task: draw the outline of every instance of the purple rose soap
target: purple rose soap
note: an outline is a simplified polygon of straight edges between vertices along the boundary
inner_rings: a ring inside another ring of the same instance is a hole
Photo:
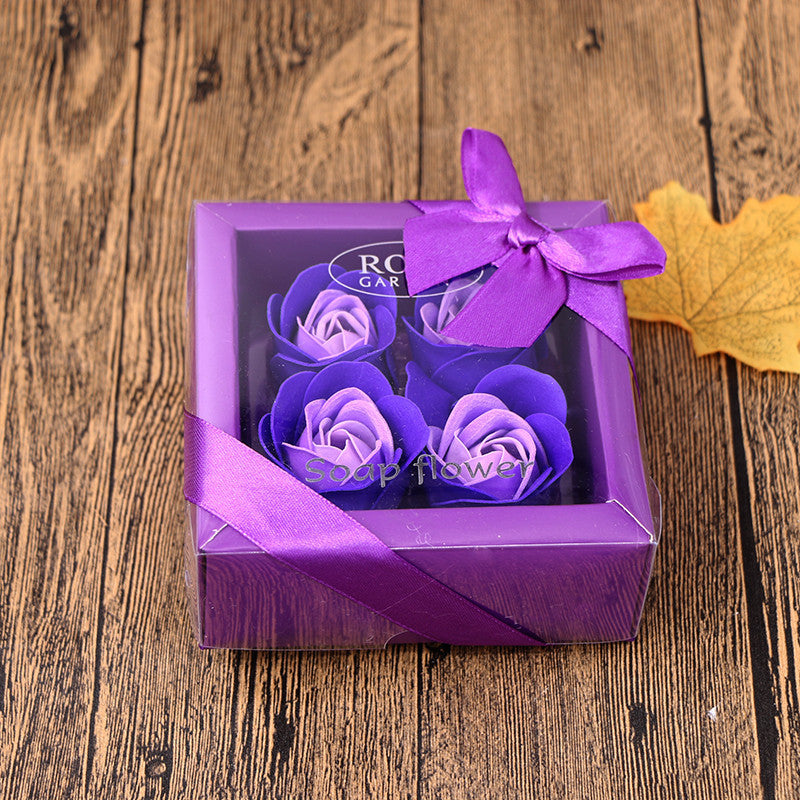
[[[627,320],[619,281],[663,269],[663,250],[633,223],[610,223],[603,202],[524,203],[510,159],[499,139],[483,131],[466,131],[461,148],[468,202],[341,204],[197,203],[194,207],[188,267],[189,328],[185,447],[187,512],[185,563],[192,621],[202,648],[360,648],[426,640],[468,645],[532,645],[629,640],[636,636],[660,529],[660,505],[643,460]]]
[[[429,426],[428,447],[433,488],[428,492],[433,505],[446,505],[460,503],[519,503],[551,486],[574,461],[570,435],[565,425],[567,408],[564,392],[553,377],[518,364],[507,364],[481,375],[480,357],[465,356],[456,367],[449,367],[454,379],[447,381],[447,370],[436,371],[434,380],[428,379],[412,361],[408,365],[407,397],[418,405]],[[422,483],[424,473],[420,467],[417,478]]]
[[[317,371],[334,362],[345,361],[364,361],[385,366],[385,353],[394,341],[396,332],[397,299],[390,286],[374,287],[369,294],[357,290],[359,275],[325,263],[309,267],[297,275],[285,297],[274,293],[267,303],[267,319],[277,352],[272,361],[272,370],[279,377],[286,377],[301,371]]]
[[[296,374],[281,384],[271,411],[260,420],[259,439],[264,453],[278,465],[342,508],[360,508],[397,507],[408,484],[408,465],[421,452],[427,440],[428,428],[417,406],[406,398],[395,395],[387,379],[371,363],[341,362],[326,367],[317,373],[307,371]]]

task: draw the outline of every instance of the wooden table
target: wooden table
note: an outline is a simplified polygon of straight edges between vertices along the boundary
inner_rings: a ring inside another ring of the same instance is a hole
[[[184,358],[184,262],[191,199],[382,200],[463,196],[457,155],[460,130],[470,124],[498,131],[515,157],[527,198],[610,198],[620,218],[632,217],[632,203],[673,177],[706,196],[719,219],[731,220],[746,197],[800,191],[800,12],[796,2],[656,0],[649,2],[246,2],[6,2],[0,12],[0,149],[2,348],[0,399],[3,536],[0,540],[0,798],[552,798],[799,798],[800,404],[798,376],[758,373],[723,356],[694,357],[687,334],[667,325],[633,325],[652,468],[665,500],[665,530],[640,636],[636,643],[523,650],[401,646],[383,652],[285,653],[199,652],[189,631],[182,578],[181,424]]]

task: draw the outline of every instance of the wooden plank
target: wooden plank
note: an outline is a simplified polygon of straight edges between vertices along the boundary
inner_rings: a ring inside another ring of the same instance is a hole
[[[635,352],[644,394],[643,416],[655,480],[664,494],[664,533],[640,638],[633,645],[579,646],[540,651],[429,650],[423,670],[421,796],[430,798],[545,797],[637,798],[650,797],[760,797],[753,701],[725,363],[721,358],[694,359],[686,335],[672,328],[639,324],[634,327]],[[628,4],[551,2],[534,5],[426,2],[422,26],[423,196],[462,196],[457,159],[459,130],[470,123],[502,134],[516,160],[527,198],[610,198],[620,218],[631,218],[631,203],[672,177],[703,193],[710,187],[701,121],[703,108],[694,11],[691,3]],[[716,722],[706,715],[716,707]]]
[[[114,423],[130,189],[137,58],[131,47],[139,13],[138,4],[6,2],[0,10],[0,48],[5,66],[0,74],[0,229],[2,320],[2,366],[0,370],[0,505],[3,519],[0,558],[0,797],[82,797],[92,751],[90,719],[95,689],[94,671],[101,621],[98,613],[114,457]]]
[[[257,2],[234,3],[149,3],[145,19],[130,250],[118,412],[118,446],[104,602],[106,620],[100,656],[100,691],[95,722],[98,749],[90,784],[91,797],[410,797],[416,794],[417,648],[397,648],[388,653],[199,653],[189,629],[182,582],[181,444],[184,352],[184,270],[187,223],[191,198],[291,200],[395,200],[414,194],[417,184],[417,4]]]
[[[740,442],[741,495],[749,510],[742,527],[748,582],[748,609],[752,644],[762,768],[761,777],[765,798],[794,798],[800,796],[800,703],[797,698],[800,679],[800,462],[797,443],[800,438],[800,378],[796,375],[761,373],[737,363],[730,391],[741,405],[742,415],[734,432]],[[701,29],[706,68],[718,205],[723,222],[732,219],[749,196],[765,199],[780,193],[800,194],[800,163],[798,145],[800,117],[800,8],[794,2],[717,4],[701,2]]]

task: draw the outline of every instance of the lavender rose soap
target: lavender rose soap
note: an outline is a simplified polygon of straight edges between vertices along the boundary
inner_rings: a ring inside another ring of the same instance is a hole
[[[525,203],[511,160],[498,137],[483,131],[467,130],[461,148],[468,201],[371,204],[195,203],[188,267],[189,322],[185,492],[188,512],[184,559],[193,625],[202,648],[361,648],[424,640],[470,645],[532,645],[633,639],[637,632],[660,529],[660,505],[643,460],[627,318],[620,282],[663,270],[664,250],[635,223],[610,223],[603,202]]]

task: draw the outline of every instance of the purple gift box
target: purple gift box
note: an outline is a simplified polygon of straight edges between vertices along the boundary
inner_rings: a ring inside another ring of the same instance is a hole
[[[529,644],[631,640],[636,636],[660,531],[660,500],[647,472],[627,354],[589,323],[564,306],[532,347],[509,350],[469,347],[438,333],[491,272],[491,267],[416,299],[409,297],[403,270],[403,225],[421,212],[408,203],[346,204],[199,203],[194,206],[188,268],[189,323],[187,412],[247,446],[243,463],[278,471],[286,479],[281,490],[249,485],[242,502],[257,505],[264,514],[264,541],[284,535],[283,523],[324,576],[344,569],[340,544],[312,513],[299,524],[311,479],[302,485],[303,468],[313,474],[336,517],[375,538],[374,546],[402,559],[415,576],[407,591],[382,585],[374,574],[359,575],[372,600],[297,566],[207,509],[188,503],[185,561],[191,616],[202,648],[362,648],[425,640],[425,614],[452,629],[456,643],[488,644],[495,640],[469,636],[470,621],[460,618],[459,601],[527,635]],[[504,479],[472,480],[486,420],[508,420],[492,452],[532,452],[529,474],[500,466]],[[556,230],[603,224],[609,219],[603,202],[527,203],[530,216]],[[196,463],[192,466],[224,493],[228,465],[208,454]],[[327,471],[338,424],[346,439],[340,477]],[[428,598],[425,580],[459,602],[445,610]],[[461,450],[470,479],[440,469]],[[365,479],[361,488],[349,470],[360,464]],[[406,618],[392,609],[414,605],[415,591],[419,601]],[[313,291],[306,297],[294,284],[307,283]],[[284,536],[282,554],[294,549]],[[398,477],[386,472],[396,462]]]

